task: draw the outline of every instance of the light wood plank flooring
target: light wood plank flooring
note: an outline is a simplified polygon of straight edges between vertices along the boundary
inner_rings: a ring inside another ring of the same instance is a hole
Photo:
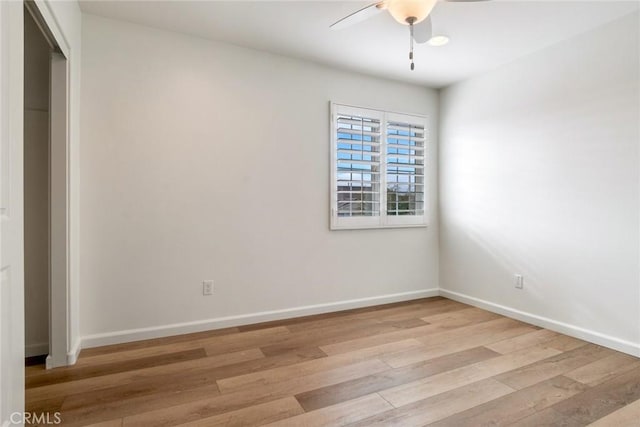
[[[135,426],[338,426],[521,426],[640,426],[640,359],[440,297],[174,337],[83,350],[76,366],[45,371],[41,365],[26,367],[27,411],[61,413],[63,425]]]

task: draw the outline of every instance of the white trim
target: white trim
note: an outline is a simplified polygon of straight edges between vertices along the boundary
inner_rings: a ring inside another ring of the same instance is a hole
[[[82,337],[82,348],[88,348],[155,338],[191,333],[270,321],[351,309],[384,304],[437,296],[440,294],[438,289],[423,290],[385,295],[321,304],[304,306],[285,309],[268,311],[196,321],[153,327],[126,330],[90,335]]]
[[[66,59],[70,59],[71,49],[68,40],[65,36],[61,26],[53,11],[49,0],[34,0],[34,2],[38,8],[42,17],[45,21],[59,48]]]
[[[25,357],[39,356],[41,355],[48,354],[49,350],[49,342],[41,342],[43,343],[27,344],[25,347]]]
[[[63,366],[67,364],[71,331],[70,308],[72,304],[72,297],[70,289],[70,209],[69,199],[70,191],[70,109],[71,95],[70,88],[71,46],[53,9],[50,0],[33,0],[34,8],[33,12],[39,14],[38,25],[46,27],[45,31],[53,38],[52,42],[59,48],[60,52],[54,51],[50,59],[50,173],[51,177],[49,204],[50,235],[49,296],[49,354],[48,363],[53,367]]]
[[[23,120],[24,46],[24,3],[15,1],[0,1],[0,94],[0,160],[0,184],[2,184],[0,199],[0,302],[0,421],[8,420],[11,413],[24,411],[25,404],[24,383],[24,365],[25,343],[24,320],[24,250],[23,227],[24,223],[23,206],[23,137],[24,125]]]
[[[82,346],[81,340],[77,340],[75,344],[73,345],[71,349],[67,354],[67,365],[70,366],[75,364],[76,363],[81,350]]]
[[[332,231],[349,230],[380,229],[386,229],[409,228],[429,228],[429,223],[419,224],[394,224],[382,226],[377,223],[374,225],[361,224],[349,225],[333,225],[331,228]],[[360,219],[359,217],[354,219]]]
[[[53,52],[50,59],[50,199],[49,219],[50,223],[50,325],[50,353],[54,367],[66,366],[69,347],[69,312],[70,308],[69,259],[69,192],[69,102],[70,98],[69,85],[69,61],[61,54]]]
[[[635,343],[573,325],[519,310],[456,292],[440,288],[440,295],[447,298],[474,306],[509,317],[528,323],[600,345],[638,357],[640,357],[640,343]]]

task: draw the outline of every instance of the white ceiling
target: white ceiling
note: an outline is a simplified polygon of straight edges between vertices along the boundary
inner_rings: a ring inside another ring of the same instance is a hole
[[[432,13],[434,32],[451,37],[450,45],[438,48],[418,44],[416,51],[416,71],[409,71],[408,52],[409,37],[407,27],[397,24],[385,11],[369,20],[339,31],[328,29],[331,23],[371,2],[369,1],[99,1],[81,1],[83,12],[198,36],[375,75],[436,87],[441,87],[491,69],[542,48],[607,23],[639,9],[638,1],[537,1],[505,0],[471,3],[455,3],[439,2]]]

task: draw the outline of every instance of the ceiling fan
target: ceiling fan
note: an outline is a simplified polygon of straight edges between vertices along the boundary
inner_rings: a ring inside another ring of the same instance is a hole
[[[409,57],[411,70],[414,70],[413,53],[413,46],[414,40],[418,43],[425,43],[432,38],[432,26],[430,14],[438,0],[381,0],[358,10],[335,22],[329,27],[335,30],[342,29],[370,18],[386,9],[390,14],[398,23],[409,26],[410,34],[410,50]],[[488,0],[444,0],[451,2],[471,2],[486,1]]]

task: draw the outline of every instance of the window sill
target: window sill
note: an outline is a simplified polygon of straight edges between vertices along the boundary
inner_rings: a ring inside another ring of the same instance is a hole
[[[402,224],[380,225],[342,225],[344,226],[332,224],[330,226],[330,231],[337,231],[360,230],[394,229],[411,228],[428,228],[430,224]]]

